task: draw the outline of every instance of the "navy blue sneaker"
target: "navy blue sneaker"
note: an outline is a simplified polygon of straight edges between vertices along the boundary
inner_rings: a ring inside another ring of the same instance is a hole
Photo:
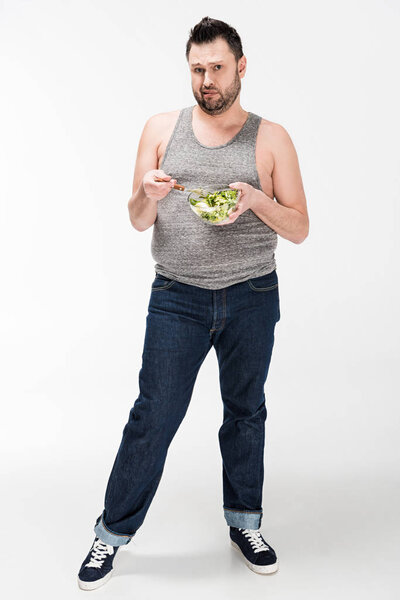
[[[89,553],[82,564],[78,576],[78,584],[81,589],[86,590],[92,590],[97,588],[107,582],[111,576],[113,569],[113,561],[119,546],[114,547],[103,542],[96,536]]]
[[[274,549],[266,543],[259,530],[230,527],[230,536],[232,546],[241,553],[247,566],[253,571],[260,574],[269,574],[278,571],[278,560]]]

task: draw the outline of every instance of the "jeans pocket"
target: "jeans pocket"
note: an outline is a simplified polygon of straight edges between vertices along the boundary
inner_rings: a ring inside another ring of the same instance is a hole
[[[272,290],[278,288],[278,278],[277,273],[275,268],[272,272],[262,276],[248,279],[247,282],[249,286],[253,291],[258,292],[267,292]]]
[[[156,291],[168,289],[177,282],[176,281],[158,273],[157,273],[151,287],[152,291]]]

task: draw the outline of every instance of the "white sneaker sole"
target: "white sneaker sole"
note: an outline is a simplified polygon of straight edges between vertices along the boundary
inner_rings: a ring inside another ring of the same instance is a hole
[[[277,559],[275,563],[268,565],[256,565],[252,563],[245,557],[240,548],[231,538],[231,545],[238,551],[248,567],[250,569],[254,572],[260,574],[270,574],[276,572],[278,569],[279,564]]]
[[[94,581],[83,581],[78,577],[78,584],[79,588],[83,590],[87,590],[87,591],[96,589],[106,583],[110,578],[112,574],[113,570],[113,569],[102,578],[98,580]]]

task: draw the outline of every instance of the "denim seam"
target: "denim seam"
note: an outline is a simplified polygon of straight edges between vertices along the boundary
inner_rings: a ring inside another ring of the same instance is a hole
[[[262,510],[260,511],[250,511],[238,509],[229,509],[224,507],[223,510],[227,511],[236,512],[240,512],[252,514],[262,514]]]
[[[255,291],[268,291],[274,289],[278,287],[278,283],[275,284],[271,286],[264,288],[254,286],[250,280],[247,280],[247,282],[251,289]]]
[[[167,283],[166,285],[162,286],[152,287],[152,291],[155,291],[167,289],[171,287],[175,282],[176,284],[175,280],[171,280],[173,281]]]
[[[220,327],[216,328],[211,328],[209,331],[210,333],[214,331],[219,331],[223,329],[225,325],[226,319],[226,289],[224,289],[223,292],[223,314]],[[213,322],[215,322],[215,318],[217,311],[217,309],[214,314]],[[214,292],[219,290],[213,290]]]
[[[226,289],[224,289],[223,292],[223,317],[221,326],[221,330],[225,325],[226,319],[226,312],[227,314],[226,307]]]
[[[103,518],[101,518],[101,521],[104,527],[108,532],[113,534],[114,535],[121,537],[130,537],[134,535],[134,533],[132,534],[120,534],[113,531],[106,526],[104,522]]]

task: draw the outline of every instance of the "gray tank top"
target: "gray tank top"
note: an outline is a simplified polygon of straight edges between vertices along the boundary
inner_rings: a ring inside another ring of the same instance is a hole
[[[156,261],[154,268],[157,273],[180,282],[210,289],[218,289],[269,273],[276,268],[275,251],[277,244],[277,233],[266,224],[250,209],[241,214],[233,223],[217,226],[205,222],[194,213],[188,202],[188,192],[171,189],[167,196],[158,202],[157,218],[154,223],[151,247],[152,258]],[[194,135],[192,124],[193,105],[181,110],[168,144],[160,167],[180,184],[191,189],[211,185],[218,189],[240,180],[262,190],[255,162],[256,139],[261,117],[251,112],[241,130],[227,143],[212,147],[201,144]]]

